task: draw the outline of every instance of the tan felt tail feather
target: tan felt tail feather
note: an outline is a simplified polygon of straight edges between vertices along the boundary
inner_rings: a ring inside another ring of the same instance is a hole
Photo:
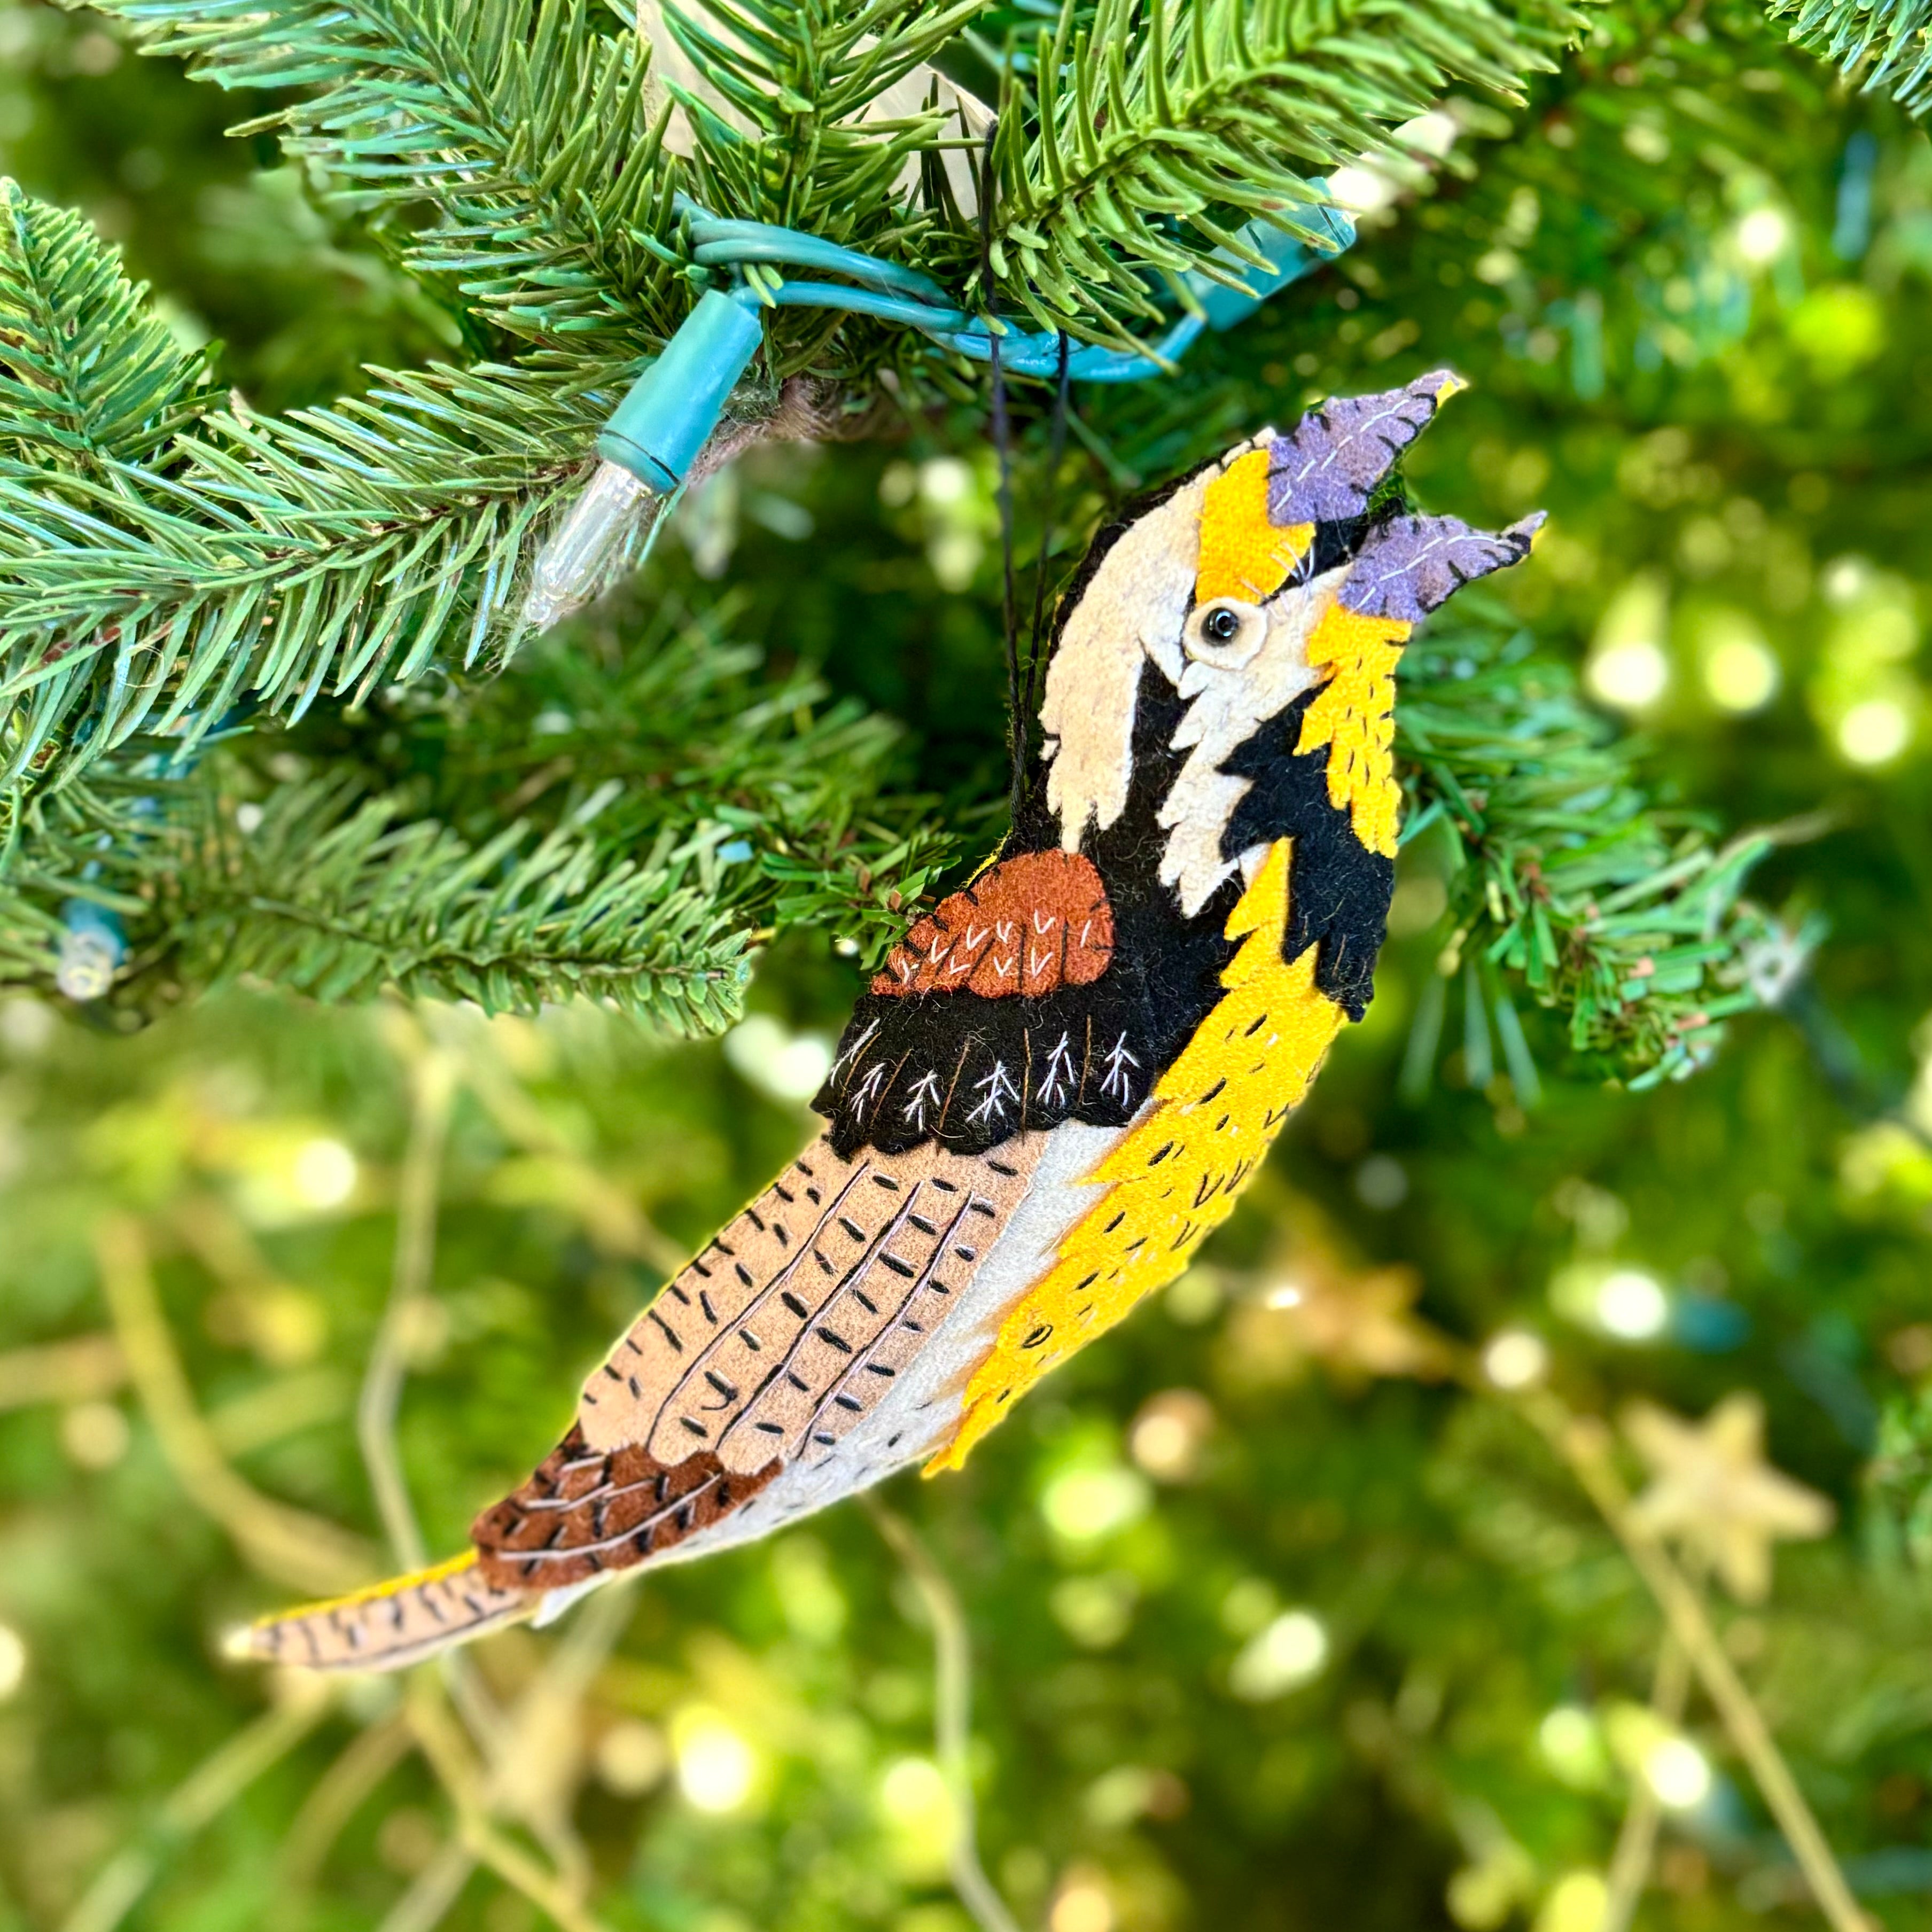
[[[404,1668],[442,1650],[536,1614],[542,1592],[497,1587],[482,1579],[474,1551],[434,1568],[394,1579],[362,1592],[262,1620],[237,1632],[230,1647],[236,1655],[317,1670],[387,1670]]]

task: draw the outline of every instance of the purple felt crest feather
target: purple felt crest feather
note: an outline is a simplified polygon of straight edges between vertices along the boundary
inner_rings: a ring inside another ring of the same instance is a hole
[[[1271,447],[1268,492],[1269,518],[1276,526],[1357,518],[1364,514],[1372,494],[1399,457],[1431,420],[1441,402],[1466,386],[1451,371],[1436,370],[1417,379],[1403,388],[1371,396],[1331,400],[1310,412],[1288,436],[1277,440]]]
[[[1416,623],[1443,604],[1464,584],[1517,562],[1527,555],[1546,514],[1538,511],[1498,534],[1475,530],[1454,516],[1399,516],[1375,529],[1364,542],[1338,594],[1342,607],[1361,614]]]

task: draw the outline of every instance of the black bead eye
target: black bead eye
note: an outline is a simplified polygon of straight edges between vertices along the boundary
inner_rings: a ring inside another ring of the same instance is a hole
[[[1202,627],[1202,634],[1207,640],[1216,644],[1225,644],[1232,641],[1239,634],[1241,626],[1240,619],[1238,613],[1230,608],[1222,608],[1210,610],[1204,618]]]

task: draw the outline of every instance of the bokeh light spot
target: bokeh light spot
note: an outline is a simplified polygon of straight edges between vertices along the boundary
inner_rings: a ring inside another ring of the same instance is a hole
[[[1753,266],[1764,266],[1775,260],[1789,246],[1792,232],[1790,219],[1775,206],[1763,206],[1751,210],[1741,219],[1736,233],[1738,253]]]
[[[641,1719],[625,1718],[612,1725],[598,1740],[593,1760],[598,1778],[608,1790],[622,1797],[640,1796],[661,1781],[670,1767],[670,1752],[661,1730]]]
[[[1590,1870],[1570,1872],[1558,1880],[1546,1896],[1534,1923],[1534,1932],[1600,1932],[1608,1904],[1607,1888],[1601,1875]]]
[[[1839,750],[1852,764],[1867,767],[1885,765],[1896,759],[1905,748],[1911,735],[1910,720],[1904,706],[1892,699],[1879,697],[1853,705],[1838,722],[1836,734]]]
[[[706,1710],[686,1710],[674,1724],[674,1738],[679,1787],[687,1802],[695,1809],[711,1814],[725,1814],[740,1810],[751,1796],[758,1769],[757,1757],[750,1744],[719,1714]]]
[[[1734,713],[1748,713],[1762,709],[1776,694],[1781,680],[1781,666],[1767,643],[1750,628],[1748,621],[1727,622],[1708,644],[1702,663],[1703,682],[1708,696],[1720,709]]]
[[[126,1416],[116,1404],[104,1401],[88,1401],[74,1405],[62,1412],[59,1436],[63,1452],[77,1467],[94,1471],[104,1470],[118,1462],[126,1454],[131,1436]]]
[[[1482,1365],[1486,1376],[1495,1387],[1506,1390],[1521,1389],[1539,1382],[1546,1372],[1550,1360],[1548,1347],[1539,1336],[1525,1329],[1507,1329],[1492,1336],[1483,1351]]]
[[[1606,1332],[1622,1340],[1637,1340],[1651,1339],[1662,1332],[1669,1320],[1670,1302],[1664,1289],[1654,1276],[1641,1270],[1622,1268],[1605,1276],[1597,1289],[1594,1311],[1598,1324]]]
[[[1608,1756],[1600,1728],[1588,1712],[1574,1705],[1562,1705],[1548,1712],[1538,1726],[1538,1748],[1556,1774],[1566,1783],[1580,1789],[1590,1789],[1602,1782],[1608,1768]]]
[[[352,1151],[338,1139],[319,1136],[304,1142],[296,1150],[290,1178],[296,1197],[306,1207],[322,1210],[338,1207],[347,1201],[354,1191],[358,1177],[358,1164]]]
[[[1694,1809],[1708,1796],[1714,1781],[1711,1766],[1702,1751],[1689,1740],[1676,1736],[1661,1738],[1646,1754],[1643,1764],[1644,1777],[1660,1802],[1669,1808],[1680,1810]]]
[[[1586,674],[1586,684],[1592,695],[1615,708],[1628,710],[1642,710],[1655,703],[1669,687],[1670,673],[1668,659],[1661,646],[1654,638],[1634,638],[1612,643],[1591,657]]]
[[[1048,1919],[1049,1932],[1112,1932],[1117,1919],[1111,1898],[1099,1877],[1083,1872],[1070,1875],[1063,1882],[1054,1898]]]
[[[1148,1483],[1137,1472],[1118,1466],[1071,1469],[1055,1478],[1044,1492],[1040,1507],[1049,1527],[1058,1534],[1072,1542],[1094,1541],[1127,1526],[1144,1514],[1150,1500]]]
[[[1284,1612],[1267,1624],[1238,1655],[1230,1672],[1230,1685],[1238,1696],[1251,1702],[1268,1701],[1310,1682],[1321,1672],[1328,1658],[1330,1644],[1324,1624],[1312,1612],[1299,1609]]]
[[[1204,1446],[1215,1424],[1213,1407],[1200,1392],[1186,1388],[1165,1390],[1150,1398],[1138,1413],[1130,1431],[1130,1450],[1135,1462],[1146,1474],[1162,1482],[1184,1482],[1197,1473]]]
[[[754,1013],[741,1022],[724,1036],[726,1060],[742,1077],[775,1099],[793,1104],[808,1102],[824,1083],[833,1062],[831,1045],[821,1034],[792,1032],[770,1014]]]

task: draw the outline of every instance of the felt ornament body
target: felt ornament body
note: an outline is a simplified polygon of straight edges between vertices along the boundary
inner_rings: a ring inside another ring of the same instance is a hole
[[[1345,1023],[1364,1014],[1392,887],[1400,796],[1392,753],[1394,665],[1414,627],[1462,584],[1523,557],[1540,516],[1496,535],[1406,511],[1387,482],[1400,455],[1460,383],[1440,371],[1387,394],[1329,402],[1283,437],[1264,431],[1100,536],[1061,604],[1041,712],[1044,770],[994,862],[911,927],[858,1002],[817,1106],[828,1124],[809,1147],[662,1291],[589,1378],[565,1438],[524,1485],[476,1520],[471,1552],[438,1569],[256,1624],[243,1635],[249,1654],[323,1669],[396,1667],[506,1622],[553,1617],[581,1592],[639,1564],[676,1562],[761,1536],[914,1463],[955,1468],[1028,1388],[1178,1274],[1238,1197]]]

